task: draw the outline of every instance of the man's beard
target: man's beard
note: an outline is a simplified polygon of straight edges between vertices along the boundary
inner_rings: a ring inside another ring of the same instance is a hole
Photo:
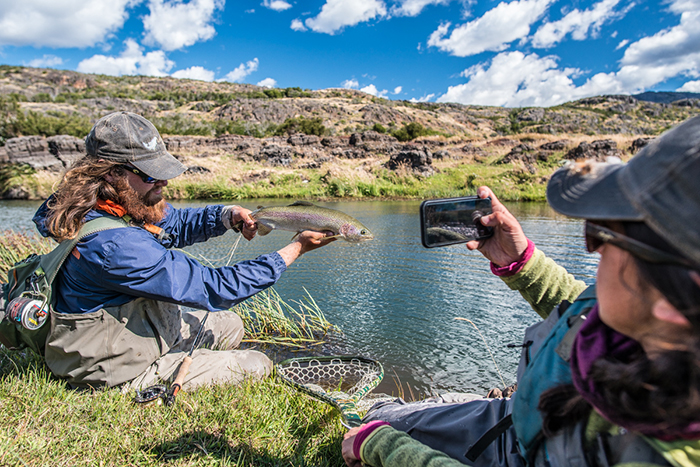
[[[113,185],[117,192],[118,199],[115,201],[124,208],[129,216],[137,223],[142,223],[155,224],[160,221],[165,217],[166,202],[161,195],[154,193],[156,188],[155,186],[142,197],[131,187],[125,178],[115,179]]]

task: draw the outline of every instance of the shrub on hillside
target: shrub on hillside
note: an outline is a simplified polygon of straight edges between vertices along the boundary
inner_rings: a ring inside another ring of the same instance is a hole
[[[188,135],[211,136],[214,132],[212,128],[208,123],[196,121],[192,119],[184,117],[178,114],[173,116],[155,117],[149,117],[149,119],[154,125],[158,129],[159,133],[166,135]]]
[[[287,118],[277,129],[275,133],[278,136],[289,135],[297,133],[303,133],[309,135],[324,136],[327,132],[326,126],[324,126],[320,117],[314,118],[307,118],[302,116],[297,118]]]
[[[381,124],[379,123],[375,123],[372,128],[373,131],[383,134],[387,133],[387,129]]]
[[[61,112],[55,112],[48,114],[44,114],[32,111],[25,112],[21,111],[18,107],[14,107],[14,115],[4,115],[2,121],[0,121],[0,138],[5,139],[13,137],[31,135],[39,135],[47,137],[58,135],[68,135],[81,138],[85,137],[93,126],[88,117],[76,113],[72,114],[65,114]]]
[[[405,125],[401,128],[390,133],[400,141],[404,142],[412,140],[421,136],[426,136],[435,133],[429,129],[427,129],[420,124],[415,122],[413,122]]]

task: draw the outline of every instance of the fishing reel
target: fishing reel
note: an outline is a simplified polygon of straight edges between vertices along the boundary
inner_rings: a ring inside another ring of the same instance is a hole
[[[154,385],[140,391],[136,391],[136,395],[134,396],[133,401],[138,404],[146,404],[155,403],[156,405],[160,405],[166,402],[168,392],[165,385]]]

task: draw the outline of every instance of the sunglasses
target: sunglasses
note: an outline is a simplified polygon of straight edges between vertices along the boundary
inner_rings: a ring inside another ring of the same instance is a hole
[[[120,165],[121,168],[126,170],[140,177],[143,182],[148,184],[152,184],[157,182],[160,180],[149,176],[140,170],[134,167],[127,165]]]
[[[626,251],[641,259],[651,263],[660,264],[667,264],[679,266],[692,269],[699,269],[697,265],[686,259],[676,255],[663,251],[602,226],[586,221],[585,226],[585,233],[586,247],[589,252],[594,252],[605,243],[611,244]]]

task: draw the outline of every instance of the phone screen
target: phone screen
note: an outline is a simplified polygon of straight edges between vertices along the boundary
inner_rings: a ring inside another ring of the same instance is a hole
[[[441,247],[490,237],[493,233],[492,228],[483,226],[478,219],[482,216],[492,213],[490,198],[481,199],[475,196],[470,197],[428,200],[423,202],[420,207],[421,221],[421,237],[423,245],[427,248]]]

